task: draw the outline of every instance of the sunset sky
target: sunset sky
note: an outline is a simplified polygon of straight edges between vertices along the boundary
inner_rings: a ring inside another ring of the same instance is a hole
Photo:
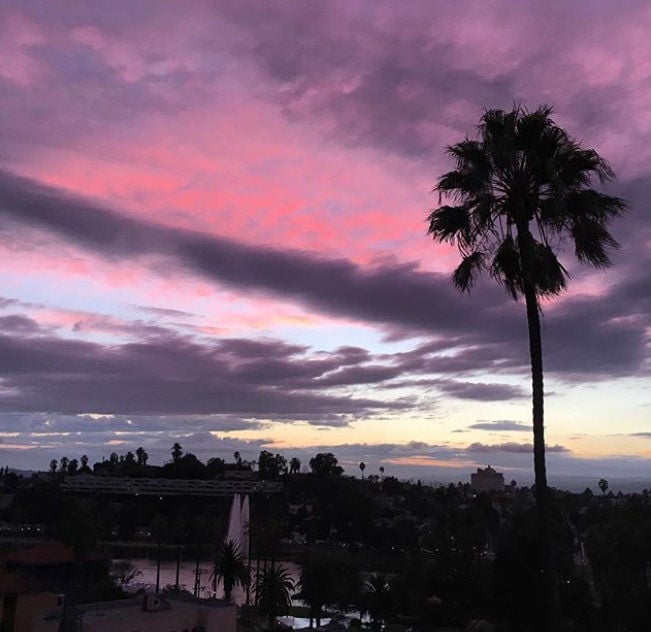
[[[607,272],[578,267],[568,244],[562,260],[573,276],[567,294],[543,306],[548,466],[551,483],[595,487],[597,479],[639,479],[651,488],[651,399],[649,395],[651,135],[651,5],[646,1],[328,1],[3,1],[0,11],[0,466],[46,469],[51,458],[89,456],[92,460],[144,446],[155,463],[164,463],[175,440],[200,457],[255,458],[262,448],[307,460],[318,451],[333,451],[350,474],[363,459],[367,471],[436,481],[467,480],[471,471],[489,463],[522,483],[532,482],[530,378],[524,307],[487,279],[462,296],[448,282],[459,255],[452,246],[435,244],[426,236],[426,215],[440,202],[431,187],[451,165],[443,149],[472,131],[484,109],[551,103],[557,123],[608,160],[619,178],[606,191],[629,201],[629,213],[611,227],[621,246]]]

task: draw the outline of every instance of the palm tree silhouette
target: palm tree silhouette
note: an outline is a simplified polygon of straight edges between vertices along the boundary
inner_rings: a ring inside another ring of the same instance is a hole
[[[218,549],[211,578],[213,582],[213,590],[216,594],[216,587],[219,580],[223,581],[224,596],[226,601],[230,603],[233,589],[237,584],[245,588],[249,585],[250,579],[249,569],[245,557],[241,552],[240,547],[232,540],[228,540],[221,543]]]
[[[477,140],[468,138],[446,149],[456,163],[456,168],[441,177],[435,189],[453,203],[434,210],[429,216],[429,232],[435,240],[456,243],[462,258],[452,277],[453,284],[461,291],[470,291],[478,273],[484,270],[505,287],[514,300],[524,296],[527,317],[532,383],[533,417],[533,441],[536,499],[542,527],[541,534],[542,560],[549,600],[555,600],[549,533],[549,493],[546,476],[543,399],[543,370],[539,299],[556,295],[565,289],[568,274],[553,251],[565,240],[572,242],[578,262],[602,269],[610,264],[609,251],[619,246],[607,230],[609,222],[625,210],[625,201],[597,191],[592,185],[610,181],[614,175],[607,162],[594,150],[584,148],[552,120],[552,107],[544,105],[532,112],[518,105],[510,112],[487,109],[481,118]],[[543,609],[550,618],[545,629],[556,630],[554,603]]]
[[[172,447],[171,452],[173,463],[178,463],[183,455],[183,450],[181,445],[177,442],[175,442]]]
[[[387,616],[391,607],[391,587],[388,575],[380,573],[374,573],[365,583],[362,596],[362,606],[364,610],[368,612],[371,618],[373,630],[379,630],[383,619]]]
[[[259,612],[268,617],[268,625],[269,629],[273,629],[276,616],[288,613],[291,605],[291,594],[295,588],[289,570],[282,566],[276,566],[273,562],[272,565],[262,571],[256,576],[255,589]]]
[[[321,624],[321,618],[324,607],[335,602],[338,595],[338,590],[342,581],[340,574],[341,568],[324,558],[308,558],[302,563],[298,586],[299,590],[297,597],[306,603],[310,609],[309,625],[312,629],[315,618],[317,629]]]

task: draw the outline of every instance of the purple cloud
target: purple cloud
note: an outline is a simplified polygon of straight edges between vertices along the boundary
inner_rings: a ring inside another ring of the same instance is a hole
[[[479,285],[471,297],[456,295],[445,276],[417,271],[415,265],[407,264],[364,269],[344,259],[328,259],[303,252],[254,247],[216,237],[162,227],[129,218],[67,194],[6,173],[0,177],[0,212],[14,224],[9,237],[17,240],[25,226],[42,230],[108,259],[140,259],[149,254],[164,255],[179,266],[212,281],[245,291],[259,290],[301,303],[327,314],[357,318],[382,326],[397,327],[411,333],[446,334],[457,352],[443,356],[432,353],[428,342],[422,350],[404,354],[404,366],[429,372],[470,371],[478,368],[524,372],[528,369],[525,320],[520,306],[506,299],[501,291],[487,282]],[[629,285],[612,291],[620,298],[617,304],[598,298],[568,297],[545,318],[545,356],[548,369],[578,379],[634,374],[643,368],[645,329],[649,316],[643,310],[648,298],[641,292],[642,281],[631,275]],[[646,267],[639,274],[648,275]]]

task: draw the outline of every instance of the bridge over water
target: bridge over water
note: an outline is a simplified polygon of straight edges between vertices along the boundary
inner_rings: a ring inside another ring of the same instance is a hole
[[[61,490],[80,493],[158,496],[174,496],[178,495],[195,496],[224,496],[277,493],[282,490],[282,483],[273,481],[225,480],[129,478],[105,477],[83,475],[66,478],[61,484]]]

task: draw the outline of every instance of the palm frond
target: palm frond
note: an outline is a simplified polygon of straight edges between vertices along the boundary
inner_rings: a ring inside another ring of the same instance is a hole
[[[428,233],[432,235],[434,239],[441,241],[446,241],[452,243],[458,239],[465,241],[467,240],[470,223],[468,212],[464,206],[444,206],[433,211],[428,217],[429,224]]]
[[[584,190],[573,191],[568,194],[565,203],[567,210],[567,214],[572,217],[588,217],[598,221],[607,221],[623,214],[626,209],[626,203],[619,198],[601,193],[593,189],[582,189]]]
[[[579,261],[583,263],[588,263],[598,268],[608,267],[610,263],[609,251],[615,250],[619,248],[619,244],[612,236],[604,226],[602,222],[597,221],[589,217],[576,217],[572,225],[571,232],[575,246],[575,253]]]
[[[451,278],[458,290],[469,291],[482,269],[488,269],[492,277],[505,286],[511,296],[518,297],[523,291],[525,282],[532,282],[539,296],[557,294],[565,288],[569,275],[549,245],[557,246],[567,239],[573,240],[577,257],[581,263],[602,267],[610,264],[609,253],[618,245],[607,229],[609,222],[626,211],[626,203],[621,199],[596,190],[594,185],[606,182],[614,177],[611,167],[596,151],[584,148],[552,119],[553,108],[544,104],[532,112],[516,103],[511,112],[491,108],[484,112],[478,126],[476,139],[467,137],[459,143],[447,148],[447,153],[455,160],[456,169],[441,176],[435,190],[455,201],[453,205],[442,207],[429,215],[428,233],[436,240],[456,244],[463,258]],[[524,239],[524,245],[513,239],[511,235]],[[535,240],[531,232],[536,233],[542,244]]]
[[[531,259],[532,263],[532,274],[537,294],[541,296],[553,296],[558,294],[566,288],[566,280],[569,276],[567,271],[558,260],[551,247],[535,242]]]
[[[440,179],[436,189],[440,193],[445,193],[455,199],[463,200],[467,197],[481,192],[485,185],[485,181],[483,177],[479,172],[468,169],[464,172],[457,170],[446,173]]]
[[[485,254],[480,251],[476,251],[464,257],[459,265],[452,274],[452,282],[456,288],[462,291],[469,291],[474,284],[476,276],[481,270],[484,264]]]
[[[515,242],[511,236],[507,236],[498,247],[491,264],[490,272],[491,276],[504,286],[513,299],[517,299],[522,286],[522,273],[520,261],[520,255],[517,249]]]

